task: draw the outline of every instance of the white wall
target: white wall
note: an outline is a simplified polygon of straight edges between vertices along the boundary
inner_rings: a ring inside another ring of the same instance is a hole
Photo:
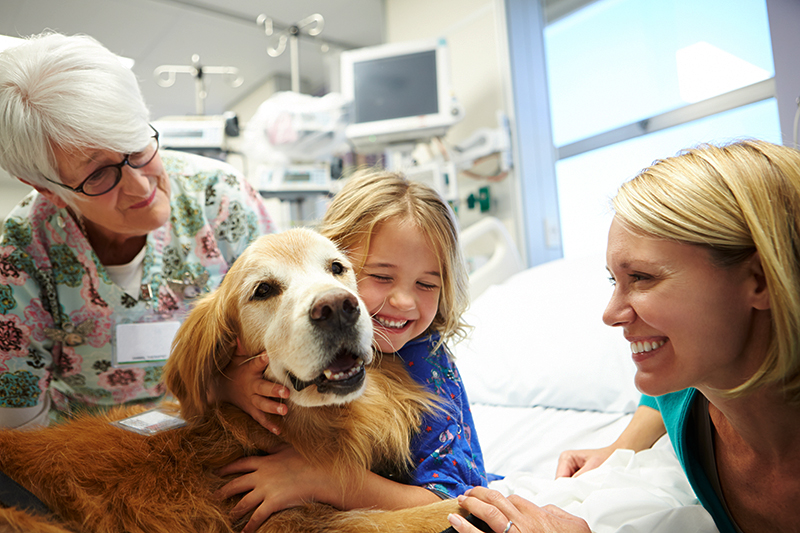
[[[775,68],[775,76],[776,98],[778,102],[781,130],[784,144],[791,146],[793,142],[794,130],[794,121],[800,95],[800,64],[797,53],[800,46],[800,32],[797,27],[800,22],[800,3],[796,0],[767,0],[767,4]]]
[[[502,0],[386,0],[386,28],[387,42],[400,42],[443,37],[447,39],[451,64],[451,81],[457,98],[465,110],[465,118],[448,132],[445,140],[450,146],[463,141],[480,128],[497,128],[497,110],[509,115],[511,103],[506,101],[506,73],[508,62],[506,55],[506,37],[502,12]],[[516,179],[513,171],[505,180],[493,183],[460,176],[459,190],[461,201],[459,216],[462,227],[469,226],[482,216],[478,210],[467,210],[466,199],[470,193],[476,193],[480,187],[488,185],[494,202],[491,214],[501,218],[519,245],[521,238],[517,235],[516,222],[519,218]]]
[[[24,184],[13,178],[0,167],[0,221],[4,220],[13,207],[27,194],[31,191],[31,187]],[[14,45],[21,41],[16,38],[0,35],[0,50]],[[0,233],[2,233],[2,227],[0,224]]]

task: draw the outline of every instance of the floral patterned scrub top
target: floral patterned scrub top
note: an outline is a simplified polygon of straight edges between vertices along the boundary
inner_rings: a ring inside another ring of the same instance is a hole
[[[50,405],[49,419],[58,420],[80,409],[106,408],[120,403],[154,401],[166,392],[160,382],[161,366],[116,367],[111,363],[116,324],[183,319],[194,298],[217,287],[235,259],[260,235],[274,230],[261,198],[233,168],[218,161],[185,153],[161,151],[162,162],[171,179],[171,220],[147,235],[140,294],[132,296],[113,283],[77,224],[65,209],[60,209],[33,191],[6,218],[0,249],[0,407],[31,407]]]
[[[424,487],[444,498],[454,498],[474,486],[487,486],[487,480],[482,453],[474,425],[467,396],[457,369],[444,344],[433,350],[441,337],[436,333],[410,342],[398,351],[411,377],[444,399],[447,413],[426,414],[420,433],[412,441],[411,448],[416,467],[411,474],[410,484]]]

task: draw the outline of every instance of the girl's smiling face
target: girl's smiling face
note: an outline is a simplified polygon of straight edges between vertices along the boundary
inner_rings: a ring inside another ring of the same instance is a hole
[[[763,360],[769,338],[769,301],[757,254],[740,264],[726,268],[715,266],[706,248],[634,234],[615,218],[610,228],[607,256],[608,269],[615,284],[614,293],[603,316],[606,325],[622,327],[625,338],[630,342],[633,360],[637,367],[636,386],[648,395],[660,395],[690,387],[712,392],[713,388],[730,389],[740,385],[753,374]]]
[[[381,351],[387,353],[396,352],[408,342],[424,334],[436,316],[442,283],[442,278],[438,259],[431,242],[416,224],[408,220],[392,218],[379,225],[373,233],[368,252],[362,245],[352,250],[353,263],[357,265],[363,262],[363,266],[358,274],[358,290],[373,319],[375,342]]]

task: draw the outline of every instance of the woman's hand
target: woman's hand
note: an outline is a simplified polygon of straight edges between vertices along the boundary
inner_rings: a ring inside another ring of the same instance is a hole
[[[551,505],[540,507],[516,495],[505,498],[500,492],[482,487],[474,487],[458,498],[460,504],[464,509],[486,522],[495,533],[592,533],[585,521]],[[450,514],[447,521],[460,533],[479,533],[478,529],[456,514]]]
[[[217,379],[215,390],[209,391],[209,401],[221,403],[226,402],[235,405],[247,413],[260,424],[268,430],[275,434],[279,434],[279,427],[267,417],[266,413],[284,415],[288,412],[288,406],[281,401],[289,397],[289,389],[282,385],[263,379],[264,372],[269,363],[268,354],[262,353],[254,356],[242,355],[240,347],[229,364]]]
[[[609,446],[597,449],[571,450],[564,451],[560,454],[557,467],[556,477],[575,477],[598,467],[606,461],[616,449]]]
[[[243,529],[242,533],[253,533],[272,513],[313,501],[321,501],[319,492],[326,481],[332,479],[330,473],[310,465],[304,458],[289,445],[268,456],[252,456],[239,459],[219,469],[217,473],[222,476],[240,474],[218,490],[215,496],[223,500],[245,492],[241,500],[235,505],[231,512],[232,519],[237,520],[254,510],[253,515]]]
[[[562,453],[559,458],[556,477],[567,477],[580,475],[598,467],[618,449],[628,449],[637,452],[651,447],[666,431],[660,412],[645,405],[640,405],[635,412],[628,425],[616,440],[609,446],[597,449],[575,450],[569,450]]]

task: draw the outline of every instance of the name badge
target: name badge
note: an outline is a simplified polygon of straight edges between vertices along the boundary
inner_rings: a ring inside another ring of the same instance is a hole
[[[180,325],[179,321],[165,321],[163,322],[139,323],[117,324],[115,331],[116,340],[112,363],[115,366],[158,365],[165,363],[169,356],[171,345]]]
[[[180,417],[170,413],[160,408],[156,408],[131,417],[114,422],[112,424],[127,430],[144,435],[153,435],[168,430],[185,426],[186,422]]]

